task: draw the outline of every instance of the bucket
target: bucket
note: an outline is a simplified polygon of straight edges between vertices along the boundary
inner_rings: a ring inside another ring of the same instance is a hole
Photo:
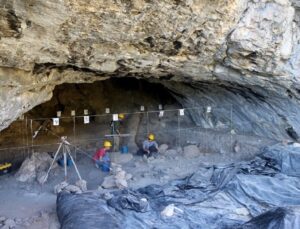
[[[62,167],[64,166],[64,159],[62,158],[58,160],[57,159],[57,163]],[[73,165],[72,161],[69,157],[67,160],[67,165],[68,167]]]
[[[128,146],[122,146],[121,149],[121,153],[124,154],[128,153]]]
[[[101,166],[101,170],[104,172],[109,172],[110,170],[110,164],[108,163],[103,163]]]

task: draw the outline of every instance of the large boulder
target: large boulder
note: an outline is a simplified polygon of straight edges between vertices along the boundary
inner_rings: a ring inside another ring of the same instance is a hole
[[[41,183],[43,183],[46,175],[45,172],[50,166],[53,160],[49,154],[47,153],[34,153],[24,161],[21,166],[19,170],[16,174],[16,179],[21,182],[32,182],[37,179]],[[54,163],[53,168],[58,164]]]

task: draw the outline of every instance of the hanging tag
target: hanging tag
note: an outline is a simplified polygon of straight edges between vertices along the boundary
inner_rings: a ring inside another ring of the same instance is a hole
[[[90,117],[88,116],[84,116],[84,124],[89,124],[90,122]]]
[[[76,114],[75,110],[72,110],[71,112],[71,116],[75,116]]]
[[[24,115],[21,115],[19,118],[19,120],[24,120]]]
[[[61,117],[61,113],[63,113],[61,111],[57,111],[57,117]]]
[[[184,109],[180,109],[179,112],[180,116],[184,116]]]
[[[59,119],[60,118],[53,118],[53,126],[59,126],[59,121],[60,123]]]
[[[88,109],[84,109],[84,115],[88,115]]]
[[[118,121],[118,114],[113,114],[113,121]]]
[[[144,111],[145,109],[144,105],[143,107],[142,105],[140,108],[140,111]]]
[[[162,105],[160,104],[159,103],[158,109],[161,110],[163,109]]]
[[[106,108],[105,111],[105,113],[109,114],[110,112],[110,108]]]
[[[206,112],[209,113],[211,112],[211,106],[208,106]]]
[[[164,111],[160,111],[159,113],[159,117],[163,117],[164,115]]]

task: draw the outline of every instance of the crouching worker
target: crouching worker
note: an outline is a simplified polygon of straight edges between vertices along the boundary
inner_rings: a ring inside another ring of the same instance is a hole
[[[110,141],[104,141],[103,146],[102,148],[97,151],[93,157],[94,163],[95,161],[95,166],[105,172],[109,172],[110,170],[110,160],[109,156],[107,152],[111,149],[112,145]]]
[[[155,140],[155,135],[153,134],[149,134],[148,137],[148,139],[143,142],[143,148],[138,150],[136,154],[142,156],[145,155],[148,157],[155,156],[158,152],[158,145],[156,141]]]

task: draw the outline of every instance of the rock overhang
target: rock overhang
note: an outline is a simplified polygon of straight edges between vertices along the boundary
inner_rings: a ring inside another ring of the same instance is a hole
[[[52,1],[16,2],[2,1],[4,7],[1,10],[2,19],[0,25],[3,30],[0,41],[1,121],[1,129],[6,127],[19,116],[39,104],[50,99],[55,86],[64,83],[81,83],[107,79],[111,77],[135,77],[168,84],[175,82],[181,82],[189,84],[206,83],[226,88],[237,88],[241,91],[250,89],[258,94],[266,94],[272,97],[292,98],[291,104],[298,106],[297,102],[299,83],[296,75],[299,67],[297,54],[299,27],[297,23],[297,3],[286,0],[260,1],[235,0],[213,1],[173,1],[167,0],[158,2],[141,0],[127,1]]]

